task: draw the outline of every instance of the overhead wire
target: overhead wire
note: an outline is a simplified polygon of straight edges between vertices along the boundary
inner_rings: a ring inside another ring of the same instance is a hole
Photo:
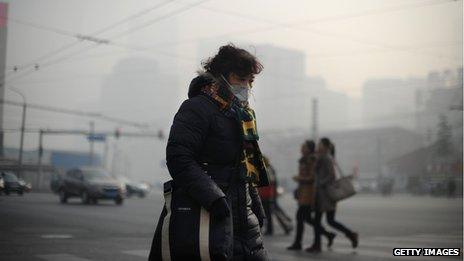
[[[317,23],[335,20],[346,19],[367,15],[377,14],[402,10],[405,9],[421,7],[446,3],[450,1],[440,2],[431,1],[424,4],[404,5],[392,7],[385,9],[378,9],[360,12],[352,14],[315,19],[304,21],[304,23]],[[184,6],[184,8],[174,11],[168,14],[154,19],[134,28],[132,28],[122,33],[115,36],[116,38],[144,28],[156,22],[163,20],[171,15],[174,15],[187,10],[194,6],[199,5],[209,0],[205,0]],[[284,23],[280,24],[266,19],[261,19],[240,14],[236,12],[213,9],[209,7],[201,6],[199,7],[201,8],[217,12],[222,12],[229,15],[237,16],[248,19],[258,20],[261,22],[271,23],[275,26],[281,26],[286,27],[299,24],[297,23]],[[48,66],[59,63],[73,57],[77,54],[84,52],[95,47],[94,45],[93,47],[87,48],[81,51],[72,53],[71,55],[57,59],[46,64]],[[130,50],[143,52],[150,48],[135,47],[127,45],[115,43],[109,45],[111,45]],[[161,54],[175,59],[179,59],[191,62],[195,62],[195,58],[186,58],[177,55],[166,53],[161,53]],[[414,49],[393,47],[396,51],[417,51],[417,48]],[[336,55],[329,55],[325,57],[332,57],[341,56],[351,54],[340,54]],[[111,25],[105,29],[112,29]],[[379,52],[375,50],[370,52],[372,53]],[[128,19],[132,18],[136,15],[126,18]],[[120,21],[121,24],[124,21]],[[387,47],[391,49],[391,46]],[[319,57],[324,57],[323,55]]]
[[[257,27],[250,29],[232,31],[223,34],[201,38],[191,38],[174,41],[162,42],[154,45],[150,48],[155,48],[165,46],[169,46],[188,43],[217,38],[223,38],[231,36],[243,35],[256,33],[278,29],[280,27],[294,27],[302,25],[306,25],[355,18],[365,16],[385,13],[399,11],[403,10],[447,3],[454,1],[455,0],[449,0],[437,2],[434,0],[424,3],[409,5],[402,5],[386,8],[375,9],[347,14],[323,17],[324,18],[309,19],[287,22],[276,22],[266,19],[262,19],[245,15],[234,11],[222,10],[205,6],[201,6],[200,8],[214,12],[219,12],[233,16],[236,16],[248,19],[260,19],[260,22],[273,23],[270,25]]]
[[[57,113],[64,114],[79,116],[89,117],[102,119],[107,121],[127,125],[129,125],[141,128],[145,128],[148,126],[143,123],[135,122],[110,116],[97,112],[83,111],[57,107],[45,105],[30,103],[26,103],[27,107],[28,108],[45,111]],[[24,103],[22,102],[17,102],[9,100],[1,99],[0,103],[9,105],[14,106],[18,106],[22,107]]]
[[[304,28],[296,27],[297,23],[281,23],[258,17],[244,14],[238,12],[227,10],[221,10],[213,8],[207,7],[200,7],[203,9],[236,17],[270,24],[277,27],[282,27],[287,29],[308,32],[324,36],[339,38],[344,38],[349,40],[355,42],[366,45],[370,45],[376,47],[380,47],[386,49],[391,49],[395,50],[403,48],[403,46],[400,46],[376,42],[358,38],[351,35],[332,33],[324,31],[317,30],[313,28]],[[452,0],[448,0],[446,1],[431,1],[425,4],[410,6],[408,6],[409,8],[414,7],[421,7],[449,3],[457,1]],[[360,14],[348,15],[337,18],[332,17],[331,19],[329,18],[322,20],[308,20],[314,22],[328,21],[332,19],[343,19],[357,17],[364,15],[366,15],[366,12]],[[422,53],[424,54],[440,58],[456,59],[460,57],[445,57],[441,55],[437,56],[436,54],[428,53]],[[402,10],[398,7],[396,8],[391,8],[383,11],[389,11],[387,12]],[[312,22],[302,22],[306,26]],[[376,14],[383,12],[380,10],[376,10]],[[413,53],[416,53],[417,50],[408,50]],[[407,49],[403,49],[404,51]]]
[[[177,0],[167,0],[133,14],[107,26],[91,33],[92,36],[97,36],[110,30],[120,25],[128,22],[139,17],[147,14],[151,12]],[[10,17],[1,17],[4,19],[35,28],[56,33],[61,35],[70,36],[75,38],[77,34],[64,30],[47,26],[40,25],[33,23]],[[64,45],[57,49],[39,57],[27,63],[17,66],[21,67],[33,65],[42,60],[55,55],[76,45],[83,41],[81,40],[77,40],[69,44]]]
[[[145,23],[134,28],[128,30],[115,36],[108,38],[108,40],[105,44],[133,50],[146,52],[148,51],[137,47],[135,47],[124,44],[114,42],[113,40],[120,37],[134,32],[152,25],[156,23],[186,11],[194,7],[204,3],[211,0],[201,0],[175,10],[164,15],[160,16]],[[77,51],[69,55],[56,59],[55,60],[41,65],[41,68],[50,66],[56,64],[60,63],[73,57],[78,54],[94,48],[101,45],[100,44],[96,44],[87,47],[83,49]],[[29,75],[35,71],[31,70],[32,71],[27,72],[12,79],[8,79],[7,82],[10,82],[24,77]],[[179,58],[178,56],[164,52],[160,51],[156,53],[173,58]],[[181,59],[190,60],[187,58],[183,58]],[[173,0],[169,1],[172,2]]]

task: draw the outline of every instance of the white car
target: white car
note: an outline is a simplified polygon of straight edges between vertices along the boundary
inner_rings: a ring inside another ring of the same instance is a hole
[[[0,176],[0,192],[2,192],[3,191],[5,186],[3,177]]]

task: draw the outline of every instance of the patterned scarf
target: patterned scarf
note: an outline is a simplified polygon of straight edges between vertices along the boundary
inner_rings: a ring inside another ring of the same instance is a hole
[[[232,111],[241,127],[241,131],[243,143],[243,150],[240,161],[240,172],[244,176],[246,181],[257,187],[268,186],[269,184],[268,172],[261,152],[258,144],[259,136],[257,130],[256,119],[254,111],[247,105],[245,106],[241,106],[237,98],[230,92],[215,82],[202,88],[200,91],[209,97],[218,104],[219,107],[222,112]]]

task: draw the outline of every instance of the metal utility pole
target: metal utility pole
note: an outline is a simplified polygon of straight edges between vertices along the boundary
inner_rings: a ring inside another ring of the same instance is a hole
[[[7,27],[8,7],[8,3],[4,3],[0,2],[0,99],[2,100],[4,99],[5,87],[6,60],[7,46]],[[0,157],[4,157],[4,141],[3,124],[4,108],[3,110],[4,105],[0,103]]]
[[[381,154],[381,142],[380,137],[376,137],[376,145],[377,163],[377,168],[378,176],[380,177],[382,174]]]
[[[109,144],[108,139],[105,139],[104,150],[104,157],[102,165],[103,168],[107,169],[108,165],[107,167],[108,158]]]
[[[90,124],[90,135],[88,136],[92,137],[89,139],[90,147],[90,164],[88,165],[93,166],[93,162],[94,148],[94,140],[93,138],[95,130],[95,125],[93,121],[91,121]]]
[[[39,135],[39,145],[38,154],[39,152],[38,159],[38,172],[41,177],[42,174],[42,166],[43,148],[43,137],[44,131],[41,129],[40,128]]]
[[[318,136],[318,100],[317,98],[313,98],[312,101],[312,137],[315,142],[317,142]]]
[[[23,153],[24,149],[24,139],[25,129],[26,119],[27,103],[25,95],[22,92],[15,88],[10,86],[8,89],[11,91],[15,92],[16,94],[20,95],[23,101],[22,106],[22,118],[21,125],[20,144],[19,149],[18,168],[18,176],[21,176],[22,170]]]
[[[21,126],[20,145],[19,158],[18,163],[19,167],[18,172],[18,176],[21,176],[22,168],[23,157],[24,145],[24,137],[25,129],[26,115],[27,105],[25,101],[23,104],[22,119]]]

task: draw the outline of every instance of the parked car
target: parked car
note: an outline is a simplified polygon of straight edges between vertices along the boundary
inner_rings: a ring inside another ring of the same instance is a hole
[[[5,185],[4,180],[2,175],[0,175],[0,195],[4,190]]]
[[[2,176],[3,181],[4,185],[3,192],[7,195],[8,195],[12,192],[14,192],[18,194],[19,195],[23,195],[25,188],[23,185],[25,181],[21,181],[13,172],[7,171],[2,171],[0,175]]]
[[[60,183],[58,190],[61,203],[67,203],[67,200],[72,197],[80,197],[84,204],[92,203],[97,204],[99,199],[114,200],[117,205],[123,204],[124,196],[126,193],[125,185],[113,178],[103,169],[91,167],[82,167],[67,171],[65,176]]]
[[[23,190],[23,192],[29,193],[32,189],[32,187],[31,183],[29,183],[20,178],[18,178],[18,181]]]
[[[130,197],[135,195],[139,197],[139,198],[143,198],[144,197],[149,193],[150,189],[147,183],[126,183],[127,196]]]
[[[117,179],[119,181],[125,185],[127,193],[126,192],[127,197],[137,196],[141,198],[145,197],[150,191],[151,190],[150,185],[145,182],[135,182],[131,180],[125,176],[118,176]]]
[[[62,175],[59,173],[53,173],[50,182],[50,188],[52,191],[53,192],[57,194],[59,193],[59,189],[61,185],[62,181]]]

